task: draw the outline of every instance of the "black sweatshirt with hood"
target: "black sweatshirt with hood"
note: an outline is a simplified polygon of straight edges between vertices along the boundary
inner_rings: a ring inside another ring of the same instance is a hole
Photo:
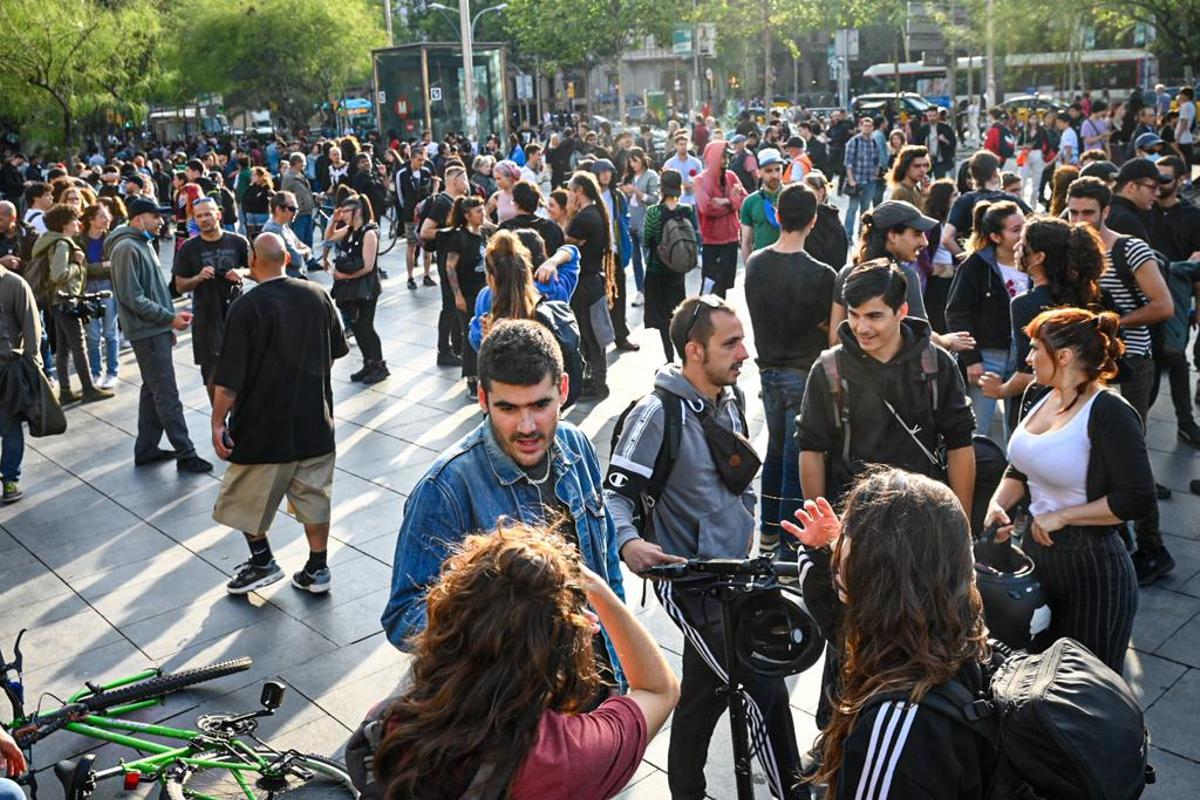
[[[948,352],[936,346],[937,366],[935,388],[938,400],[935,418],[930,387],[923,372],[921,357],[930,342],[931,330],[927,321],[907,316],[901,321],[903,342],[899,352],[885,364],[862,351],[846,320],[838,327],[839,372],[850,388],[843,398],[850,420],[850,457],[853,462],[883,464],[931,476],[936,472],[918,446],[889,411],[879,395],[880,391],[910,427],[919,426],[918,438],[933,452],[942,443],[949,450],[970,446],[975,422],[959,369]],[[841,457],[842,440],[837,421],[837,406],[821,361],[816,362],[810,372],[797,425],[797,437],[801,451],[825,452],[831,457]]]

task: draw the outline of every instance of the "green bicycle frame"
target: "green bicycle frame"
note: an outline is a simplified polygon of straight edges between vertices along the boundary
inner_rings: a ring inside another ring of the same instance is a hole
[[[179,764],[193,767],[226,770],[231,773],[248,800],[258,800],[249,782],[244,776],[245,772],[261,773],[272,763],[261,757],[249,746],[234,737],[226,741],[229,748],[245,759],[245,763],[235,763],[191,756],[197,749],[196,740],[205,736],[198,731],[118,718],[135,711],[161,704],[163,697],[114,706],[105,715],[88,715],[81,721],[68,722],[63,728],[95,740],[117,744],[136,751],[143,756],[135,761],[124,761],[116,766],[96,772],[96,779],[100,780],[123,774],[136,773],[161,780],[165,768]],[[102,685],[102,691],[118,688],[157,676],[160,671],[152,669]],[[70,696],[68,703],[75,703],[93,694],[92,689],[83,689]],[[146,740],[131,733],[185,743],[173,746]],[[196,791],[191,795],[199,800],[221,800]]]

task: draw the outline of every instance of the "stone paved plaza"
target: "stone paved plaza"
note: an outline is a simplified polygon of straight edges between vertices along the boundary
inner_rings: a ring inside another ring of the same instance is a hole
[[[30,628],[24,642],[27,688],[31,704],[45,692],[64,697],[89,680],[114,679],[156,665],[169,672],[238,656],[253,656],[253,670],[170,696],[165,705],[135,716],[191,726],[199,712],[254,710],[261,680],[279,675],[290,688],[284,707],[259,730],[269,742],[323,754],[336,754],[369,706],[391,692],[405,660],[383,637],[378,620],[387,596],[396,534],[408,490],[441,450],[481,420],[455,370],[435,366],[436,321],[440,300],[437,288],[404,289],[403,244],[382,262],[390,272],[377,320],[392,378],[371,388],[350,383],[347,376],[360,366],[356,348],[333,368],[338,454],[330,551],[334,590],[324,597],[305,595],[283,581],[242,599],[225,595],[224,584],[247,553],[243,536],[213,523],[211,514],[224,464],[210,476],[178,475],[172,463],[134,469],[132,459],[139,377],[130,352],[123,353],[117,399],[69,409],[66,435],[27,442],[23,501],[0,510],[0,648],[8,655],[18,629]],[[1180,800],[1200,794],[1200,552],[1200,498],[1188,494],[1189,480],[1200,476],[1200,453],[1177,443],[1165,385],[1148,436],[1158,480],[1176,491],[1161,507],[1163,526],[1179,566],[1169,578],[1142,592],[1127,673],[1147,711],[1159,781],[1147,796]],[[640,328],[640,309],[629,310],[641,353],[623,354],[609,371],[613,395],[599,405],[581,404],[566,417],[589,433],[604,459],[615,418],[630,400],[647,391],[661,356],[657,333]],[[174,356],[189,427],[201,455],[215,461],[209,439],[209,405],[185,335]],[[627,574],[627,595],[678,670],[682,639],[652,598],[641,608],[642,583]],[[667,798],[665,731],[650,746],[643,766],[622,798]],[[801,746],[812,740],[820,667],[788,680]],[[734,798],[728,727],[722,720],[712,743],[708,772],[712,797]],[[306,551],[301,525],[281,513],[271,532],[272,544],[285,571],[301,567]],[[65,731],[36,746],[35,765],[44,768],[95,744]],[[742,379],[760,452],[766,439],[752,361]],[[42,774],[40,797],[59,798],[62,792],[49,770]],[[98,766],[110,765],[127,752],[101,747]],[[115,784],[101,787],[99,797],[121,793]],[[735,306],[743,307],[740,289],[730,295]]]

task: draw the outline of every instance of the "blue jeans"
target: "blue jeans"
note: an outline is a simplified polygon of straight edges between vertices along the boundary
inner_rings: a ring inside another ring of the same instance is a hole
[[[968,394],[975,412],[976,424],[975,432],[984,435],[989,435],[998,400],[984,396],[978,385],[971,384],[968,388]],[[1012,358],[1008,350],[994,349],[982,349],[981,354],[984,371],[995,373],[1005,381],[1013,375]],[[1008,434],[1007,414],[1003,417],[1005,440]]]
[[[796,509],[803,505],[799,466],[800,449],[795,437],[797,416],[800,412],[806,384],[807,372],[793,369],[770,369],[761,370],[760,376],[766,424],[768,431],[768,445],[762,468],[760,540],[770,544],[778,536],[782,556],[784,552],[795,552],[795,542],[781,531],[779,524],[781,519],[791,520]]]
[[[100,338],[104,338],[104,368],[108,375],[115,377],[118,373],[119,353],[119,344],[117,302],[114,294],[102,302],[105,312],[102,318],[89,320],[86,329],[86,339],[89,363],[93,377],[97,379],[101,376]],[[88,281],[88,291],[111,290],[111,283],[107,281],[98,281],[93,285],[93,281]]]
[[[643,248],[641,234],[636,231],[631,231],[631,237],[633,246],[632,251],[632,262],[635,280],[635,287],[638,292],[644,292],[644,281],[645,275],[643,258],[644,258]]]
[[[848,207],[845,219],[844,227],[849,238],[853,243],[855,227],[861,215],[874,205],[875,197],[876,181],[860,181],[857,185],[862,189],[856,196],[848,196]]]
[[[314,220],[312,213],[306,214],[298,214],[292,222],[292,228],[295,235],[299,241],[307,246],[311,249],[313,241]]]
[[[22,422],[5,409],[0,409],[0,476],[5,481],[15,481],[19,480],[24,451],[24,440]],[[4,793],[0,790],[0,799]],[[0,781],[0,789],[2,789],[2,781]]]
[[[19,785],[13,781],[6,778],[0,778],[0,800],[26,800],[25,796]]]

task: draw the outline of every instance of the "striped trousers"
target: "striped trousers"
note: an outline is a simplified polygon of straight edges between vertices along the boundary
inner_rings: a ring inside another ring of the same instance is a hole
[[[1115,527],[1069,527],[1052,534],[1053,547],[1043,547],[1027,537],[1022,546],[1034,562],[1040,579],[1048,594],[1052,617],[1049,629],[1034,645],[1034,649],[1041,649],[1059,638],[1068,637],[1080,642],[1121,676],[1138,603],[1138,585],[1132,561]]]
[[[719,601],[686,592],[669,582],[655,582],[655,592],[667,613],[685,636],[680,700],[673,715],[668,752],[668,781],[673,800],[703,800],[706,788],[704,768],[714,728],[728,707],[727,700],[719,692],[727,677],[724,654],[724,630]],[[784,800],[799,800],[810,797],[808,786],[800,783],[800,756],[785,681],[780,678],[767,678],[751,674],[738,674],[743,689],[742,699],[749,725],[749,741],[775,797]]]

